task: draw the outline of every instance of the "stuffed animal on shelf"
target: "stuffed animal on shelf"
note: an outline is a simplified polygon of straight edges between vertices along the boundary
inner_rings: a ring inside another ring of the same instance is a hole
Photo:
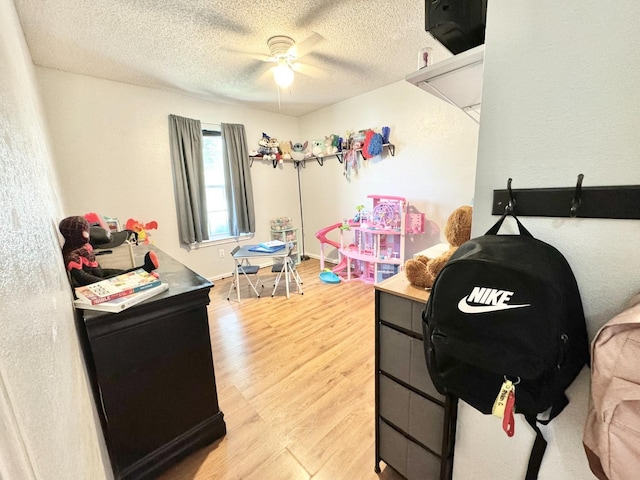
[[[338,136],[339,135],[334,135],[333,142],[332,146],[335,147],[336,151],[338,152],[342,151],[343,141],[342,137]]]
[[[312,155],[316,157],[320,157],[324,156],[325,152],[325,149],[324,140],[317,139],[312,141],[312,145],[311,150]]]
[[[388,126],[384,126],[383,128],[382,126],[382,140],[383,144],[388,144],[389,142],[390,133],[390,129]]]
[[[336,138],[337,136],[333,134],[330,135],[325,137],[325,148],[324,152],[326,155],[330,155],[335,154],[339,151],[336,145]]]
[[[267,134],[263,132],[262,134],[262,138],[258,141],[259,146],[257,152],[257,154],[263,156],[270,155],[271,151],[269,145],[270,138]]]
[[[276,138],[271,137],[269,140],[268,145],[270,151],[268,160],[269,159],[273,161],[276,160],[280,161],[281,158],[279,146],[280,145]],[[265,158],[266,160],[266,155]]]
[[[93,251],[94,247],[90,241],[92,228],[88,220],[81,216],[72,216],[63,219],[59,225],[59,230],[65,240],[62,249],[63,261],[70,278],[71,283],[74,287],[86,285],[100,281],[107,278],[140,268],[150,272],[158,268],[159,262],[156,253],[150,250],[145,256],[144,265],[127,270],[117,269],[103,269],[99,264]]]
[[[295,161],[301,161],[305,159],[307,154],[306,150],[308,146],[308,142],[306,140],[304,144],[299,142],[294,143],[292,146],[291,158]]]
[[[282,159],[289,160],[291,159],[292,145],[291,141],[284,141],[280,143],[280,150],[282,155]]]
[[[406,261],[404,266],[405,274],[410,283],[418,287],[431,288],[435,279],[450,258],[460,245],[469,240],[471,235],[472,206],[461,206],[455,210],[449,217],[444,228],[445,237],[449,245],[449,249],[436,258],[430,258],[420,255],[414,259],[410,259]]]

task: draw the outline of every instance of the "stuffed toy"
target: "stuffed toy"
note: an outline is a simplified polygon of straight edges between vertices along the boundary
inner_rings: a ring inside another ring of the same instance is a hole
[[[125,224],[125,229],[131,231],[135,232],[137,235],[137,240],[141,241],[145,244],[149,244],[151,243],[149,230],[154,230],[158,228],[158,224],[157,221],[153,221],[145,223],[140,222],[130,217]],[[94,235],[92,231],[92,237]]]
[[[377,156],[381,154],[383,150],[383,138],[382,134],[378,133],[374,133],[374,134],[371,138],[367,149],[369,154],[373,157]]]
[[[306,150],[308,146],[308,141],[305,141],[304,144],[299,142],[293,144],[292,149],[291,156],[293,160],[298,161],[304,160],[306,158],[307,154]]]
[[[382,140],[383,144],[389,144],[390,130],[391,129],[387,126],[383,126],[385,127],[382,127]]]
[[[268,145],[270,151],[269,158],[269,159],[274,160],[280,160],[281,157],[280,152],[279,145],[280,145],[276,138],[271,137],[269,140]]]
[[[269,155],[270,156],[271,151],[269,145],[270,138],[267,134],[263,132],[262,134],[262,138],[258,141],[259,146],[257,151],[257,155],[265,156]]]
[[[282,154],[282,159],[288,160],[291,159],[292,144],[291,141],[284,141],[280,143],[280,150]]]
[[[156,253],[150,250],[145,256],[144,265],[127,270],[115,269],[103,269],[99,264],[94,253],[94,247],[90,242],[92,228],[88,220],[81,216],[72,216],[62,220],[59,225],[59,229],[65,241],[62,250],[64,265],[69,274],[72,286],[76,287],[97,282],[104,279],[141,268],[149,272],[158,268],[159,263]],[[107,232],[103,232],[108,238]]]
[[[325,149],[324,140],[321,139],[317,139],[312,141],[311,149],[312,155],[316,157],[320,157],[324,156],[325,152]]]
[[[369,150],[369,145],[375,133],[373,130],[367,130],[365,134],[365,136],[361,151],[361,153],[364,159],[367,160],[375,156],[371,154]]]
[[[410,283],[418,287],[431,288],[435,279],[457,248],[471,238],[472,206],[463,206],[458,208],[450,215],[444,228],[444,233],[449,245],[449,249],[438,257],[430,258],[420,255],[414,259],[406,260],[404,268],[406,276]]]
[[[338,147],[337,149],[335,138],[336,140],[336,135],[332,134],[330,135],[325,137],[325,149],[324,153],[327,155],[332,155],[337,153],[338,151]]]

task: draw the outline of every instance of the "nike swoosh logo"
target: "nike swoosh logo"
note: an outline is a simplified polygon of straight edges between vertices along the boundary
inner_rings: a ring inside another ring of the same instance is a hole
[[[499,311],[510,309],[527,307],[531,304],[511,305],[503,304],[483,306],[472,306],[467,303],[467,295],[459,301],[458,306],[459,310],[464,313],[468,313],[472,314],[479,313],[483,313]]]

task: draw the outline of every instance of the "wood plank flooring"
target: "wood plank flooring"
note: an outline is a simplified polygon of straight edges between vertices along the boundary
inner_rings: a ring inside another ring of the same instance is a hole
[[[319,279],[319,261],[310,259],[297,266],[303,280],[304,296],[293,293],[287,301],[282,282],[272,299],[273,278],[269,268],[259,272],[265,286],[261,298],[256,298],[245,282],[241,283],[242,300],[239,304],[233,296],[226,301],[231,278],[218,281],[212,290],[209,317],[215,372],[220,406],[227,426],[227,435],[216,443],[193,454],[164,474],[162,480],[210,479],[231,480],[366,480],[370,479],[399,480],[401,476],[381,462],[382,474],[374,473],[374,287],[359,281],[343,282],[336,285],[322,283]]]

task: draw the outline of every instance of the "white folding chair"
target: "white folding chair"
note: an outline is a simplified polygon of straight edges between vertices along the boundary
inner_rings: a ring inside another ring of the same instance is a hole
[[[286,276],[285,280],[288,284],[292,278],[296,284],[296,292],[303,296],[302,285],[302,280],[296,268],[295,260],[292,254],[294,249],[294,245],[290,244],[288,255],[283,260],[281,263],[275,263],[272,267],[272,273],[277,273],[274,282],[274,288],[271,296],[273,297],[283,274],[286,270]]]
[[[260,267],[256,265],[251,265],[248,261],[248,259],[244,259],[238,264],[234,256],[234,261],[236,261],[236,267],[238,271],[238,275],[234,275],[228,294],[227,300],[229,300],[234,289],[239,287],[236,282],[240,283],[240,274],[242,274],[246,279],[249,285],[259,299],[260,293],[257,288],[259,286],[261,291],[264,287],[264,286],[258,274]],[[231,252],[232,257],[241,248],[237,245]],[[255,276],[255,281],[251,282],[251,276]]]

